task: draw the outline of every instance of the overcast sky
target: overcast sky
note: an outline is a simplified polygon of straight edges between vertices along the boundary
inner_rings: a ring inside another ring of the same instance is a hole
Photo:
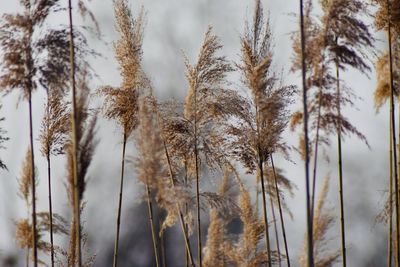
[[[371,73],[369,78],[351,70],[341,76],[352,87],[361,99],[355,101],[357,109],[347,109],[343,111],[366,136],[370,145],[370,149],[354,138],[346,138],[343,146],[345,189],[344,193],[349,266],[383,266],[386,254],[386,231],[384,225],[375,225],[375,216],[382,207],[387,186],[388,110],[384,107],[378,115],[373,106],[373,91],[375,87],[375,72]],[[187,85],[185,81],[182,51],[186,53],[189,59],[194,61],[208,25],[212,25],[216,34],[220,37],[224,46],[223,52],[230,60],[237,61],[240,50],[239,36],[244,27],[244,19],[252,15],[253,1],[237,0],[140,0],[129,1],[135,15],[143,4],[147,13],[144,43],[144,67],[154,86],[157,96],[163,99],[171,97],[183,99],[186,93]],[[114,229],[115,208],[117,204],[118,177],[121,138],[120,129],[112,122],[100,120],[98,135],[100,142],[89,174],[90,178],[85,198],[88,202],[85,217],[89,230],[90,249],[100,255],[107,248],[104,244],[113,242],[113,231],[103,229]],[[16,250],[13,220],[26,216],[26,210],[16,194],[20,167],[28,145],[27,104],[22,101],[17,108],[18,94],[10,94],[2,99],[3,107],[1,115],[7,118],[3,125],[11,138],[6,144],[7,150],[0,150],[1,157],[9,167],[9,172],[0,171],[0,256]],[[297,18],[289,14],[298,11],[298,0],[276,1],[263,1],[264,8],[270,12],[275,44],[275,62],[277,70],[283,69],[286,84],[301,85],[300,75],[289,72],[292,53],[289,33],[297,29]],[[92,82],[94,88],[105,84],[118,85],[120,81],[118,67],[112,52],[112,41],[117,38],[114,26],[112,0],[93,0],[89,5],[99,21],[104,41],[91,40],[90,45],[104,55],[91,62],[99,77]],[[304,167],[298,156],[293,152],[291,163],[277,157],[276,163],[297,186],[294,198],[287,200],[294,216],[293,221],[287,220],[289,243],[293,264],[297,266],[297,254],[301,251],[305,228]],[[325,152],[331,159],[330,163],[321,160],[319,175],[320,181],[326,174],[331,173],[329,204],[337,214],[338,191],[335,147],[336,143],[333,137],[332,148]],[[140,202],[140,198],[133,168],[128,168],[124,201],[126,210]],[[39,210],[47,209],[47,185],[44,159],[37,156],[37,165],[39,176]],[[34,97],[34,133],[37,139],[44,106],[45,90],[38,90]],[[56,200],[54,209],[61,214],[67,212],[68,206],[62,178],[53,184]],[[18,0],[1,0],[0,14],[16,10]],[[332,248],[340,248],[339,219],[331,231]],[[55,160],[54,177],[62,177],[65,163],[62,158]],[[297,145],[297,134],[285,133],[288,143]],[[234,89],[242,90],[239,80],[233,75],[232,80]],[[130,155],[134,154],[134,146],[130,143],[128,150]],[[253,189],[255,183],[250,179],[245,182]],[[384,42],[378,42],[377,46],[383,48]],[[53,21],[63,19],[54,16]],[[95,266],[103,266],[98,261]],[[40,147],[37,141],[35,147]]]

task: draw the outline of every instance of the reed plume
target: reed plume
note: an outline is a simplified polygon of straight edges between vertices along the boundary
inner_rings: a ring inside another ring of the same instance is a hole
[[[210,223],[208,227],[207,238],[206,244],[203,249],[203,266],[207,267],[211,267],[213,266],[218,267],[222,267],[226,265],[225,261],[224,241],[225,231],[224,227],[225,227],[223,220],[219,218],[218,213],[215,209],[210,209]]]
[[[35,162],[34,158],[32,114],[32,93],[38,86],[38,82],[43,75],[40,72],[40,65],[37,61],[41,54],[40,47],[38,44],[42,40],[46,39],[46,36],[40,35],[40,28],[43,24],[50,13],[55,12],[58,6],[58,0],[20,0],[19,3],[22,9],[19,13],[13,14],[4,14],[1,21],[0,42],[3,51],[2,58],[2,68],[3,72],[0,78],[0,87],[3,92],[8,93],[15,90],[20,89],[22,92],[21,98],[28,101],[29,111],[29,124],[31,151],[31,165],[34,166]],[[34,267],[38,265],[37,245],[36,210],[35,170],[33,169],[31,177],[32,195],[32,227]]]
[[[29,218],[29,213],[32,202],[31,197],[32,194],[31,177],[33,170],[30,159],[31,159],[31,151],[28,147],[22,166],[21,172],[18,181],[18,186],[19,196],[24,200],[28,213],[28,218],[22,218],[16,222],[16,232],[15,236],[19,247],[27,250],[26,263],[28,267],[29,264],[29,251],[33,249],[33,238],[31,229],[33,224]],[[53,244],[45,241],[43,239],[44,234],[52,229],[55,234],[67,234],[66,222],[63,217],[55,213],[50,215],[50,212],[38,212],[37,215],[37,249],[43,252],[52,254],[55,250]],[[38,258],[38,264],[43,264],[45,263]],[[32,260],[34,260],[33,255],[32,256]]]
[[[241,184],[239,184],[240,193],[238,203],[240,210],[240,219],[243,225],[242,233],[237,237],[238,239],[232,242],[226,242],[225,247],[225,252],[228,258],[228,262],[234,266],[242,267],[247,266],[245,267],[267,266],[269,261],[272,261],[271,266],[276,260],[276,256],[274,252],[269,256],[265,249],[258,249],[260,242],[263,238],[265,231],[264,229],[265,225],[263,221],[258,219],[256,213],[253,208],[250,195],[246,188]]]
[[[264,171],[264,167],[272,153],[279,152],[287,153],[288,148],[282,140],[282,134],[288,122],[288,112],[287,107],[292,101],[292,97],[295,90],[294,86],[285,86],[277,74],[273,70],[273,43],[269,20],[265,20],[262,7],[260,1],[256,1],[256,6],[254,12],[253,20],[251,25],[247,22],[245,32],[241,38],[242,54],[242,62],[237,66],[242,74],[244,84],[251,94],[251,98],[241,107],[247,111],[241,113],[240,122],[239,124],[228,126],[228,132],[232,137],[231,149],[234,157],[243,163],[249,173],[257,172],[258,181],[261,183],[263,212],[267,255],[271,254],[266,196],[267,192],[265,188],[266,184],[266,179]],[[271,266],[272,262],[268,260],[268,266]]]
[[[216,138],[213,139],[210,135],[205,135],[205,131],[210,131],[205,126],[211,121],[208,119],[218,116],[220,110],[213,109],[208,100],[225,92],[223,89],[220,89],[223,85],[226,73],[232,69],[224,57],[216,56],[216,52],[222,48],[217,37],[211,33],[212,29],[210,26],[207,31],[195,65],[192,66],[186,58],[185,62],[187,70],[186,75],[189,86],[189,90],[186,99],[184,110],[184,116],[185,120],[189,121],[192,134],[192,138],[188,155],[192,162],[191,166],[196,178],[196,215],[198,266],[202,266],[202,260],[201,249],[202,245],[201,240],[200,197],[200,180],[199,147],[203,146],[203,150],[208,148],[203,139],[200,144],[199,139],[206,138],[218,142]],[[219,112],[215,115],[208,111],[212,111]]]
[[[204,257],[203,266],[218,266],[220,267],[228,265],[228,258],[226,254],[226,244],[232,241],[227,230],[227,224],[229,224],[231,220],[237,217],[241,212],[234,199],[237,199],[237,188],[236,184],[233,180],[233,176],[237,179],[239,179],[239,184],[241,184],[240,178],[236,177],[237,173],[233,166],[227,162],[223,172],[223,178],[216,193],[221,198],[230,199],[233,201],[226,208],[232,211],[227,213],[222,212],[220,207],[211,207],[209,213],[210,222],[208,227],[207,240],[203,250]]]
[[[142,182],[145,187],[146,193],[146,200],[148,207],[149,222],[150,226],[154,252],[156,266],[160,266],[160,260],[158,252],[158,244],[153,215],[152,193],[155,193],[157,199],[166,197],[165,190],[170,189],[165,160],[164,149],[159,128],[158,128],[155,114],[151,109],[149,102],[145,97],[141,97],[139,103],[139,121],[140,121],[136,138],[136,143],[140,157],[135,159],[135,165],[138,175],[138,179]]]
[[[123,130],[121,171],[116,233],[115,240],[113,266],[118,266],[118,260],[119,238],[122,204],[126,143],[133,130],[137,127],[139,119],[138,116],[139,105],[138,100],[140,92],[149,90],[148,82],[141,68],[144,15],[143,7],[137,18],[134,18],[125,0],[116,0],[114,3],[114,10],[116,21],[116,28],[120,38],[114,44],[114,53],[120,67],[120,73],[123,79],[119,88],[114,88],[110,86],[106,86],[99,89],[99,93],[105,97],[105,102],[102,109],[106,118],[116,120]]]
[[[322,27],[324,30],[324,43],[328,52],[328,61],[335,65],[336,77],[336,103],[332,105],[336,111],[336,119],[334,123],[336,126],[338,145],[338,155],[340,210],[342,253],[342,260],[343,266],[346,266],[346,250],[343,190],[342,144],[342,135],[347,133],[354,134],[363,140],[366,138],[347,120],[343,118],[341,110],[345,103],[352,103],[350,99],[343,99],[343,89],[347,89],[340,80],[339,75],[340,71],[345,71],[348,66],[365,73],[371,70],[367,62],[368,58],[366,49],[372,48],[374,39],[369,30],[367,25],[362,21],[362,16],[368,15],[368,6],[364,1],[350,0],[326,0],[321,2],[322,7],[324,14],[322,17]]]
[[[39,137],[41,144],[41,152],[44,157],[46,157],[47,165],[48,190],[49,208],[49,213],[50,227],[49,229],[51,249],[51,266],[54,266],[55,260],[54,254],[53,227],[52,189],[51,164],[51,155],[58,156],[56,155],[64,154],[64,150],[63,150],[69,129],[69,118],[70,116],[63,101],[61,93],[56,90],[48,91],[47,101],[45,109],[45,115],[42,121],[41,132]]]
[[[330,145],[329,136],[337,133],[338,140],[339,190],[342,216],[341,223],[343,265],[346,265],[344,218],[343,210],[342,161],[341,143],[342,135],[352,134],[366,142],[365,136],[346,118],[339,112],[344,105],[353,105],[354,94],[349,87],[340,84],[339,75],[340,70],[345,71],[349,66],[364,73],[371,71],[367,61],[367,49],[372,48],[374,39],[369,31],[367,25],[360,19],[364,14],[368,14],[367,5],[359,1],[321,1],[323,15],[318,21],[311,16],[311,2],[307,3],[305,27],[310,45],[307,51],[309,69],[307,81],[308,88],[313,89],[309,107],[309,112],[312,122],[311,129],[316,131],[315,138],[314,161],[312,191],[311,210],[313,214],[316,182],[316,174],[319,143]],[[294,47],[298,57],[294,64],[294,69],[299,68],[299,43],[295,43]],[[292,126],[301,121],[298,111],[292,122]],[[334,68],[335,74],[331,73]]]

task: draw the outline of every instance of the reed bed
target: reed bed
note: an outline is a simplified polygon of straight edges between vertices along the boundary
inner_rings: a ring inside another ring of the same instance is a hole
[[[346,231],[347,211],[346,186],[348,180],[345,137],[355,137],[369,147],[368,139],[346,115],[352,107],[356,109],[357,91],[349,86],[343,77],[351,69],[367,76],[374,70],[378,76],[374,98],[377,112],[389,101],[389,133],[381,133],[389,139],[387,174],[387,201],[377,218],[388,226],[387,249],[387,267],[399,266],[400,258],[399,182],[400,152],[396,107],[399,96],[400,76],[400,2],[396,0],[374,0],[369,3],[358,0],[299,0],[300,11],[295,16],[299,28],[291,36],[293,52],[290,71],[301,75],[297,85],[286,82],[283,67],[276,64],[278,56],[267,1],[254,0],[251,19],[245,19],[237,39],[240,46],[236,63],[225,56],[223,42],[211,25],[207,25],[195,59],[183,52],[182,59],[187,91],[186,96],[179,99],[166,100],[157,98],[157,91],[165,89],[155,87],[145,64],[144,44],[147,20],[145,7],[133,11],[128,0],[113,0],[116,37],[113,47],[121,82],[116,86],[102,80],[103,85],[93,88],[97,69],[88,62],[99,55],[88,43],[90,33],[101,39],[101,29],[86,0],[19,0],[19,12],[2,15],[0,22],[0,88],[3,102],[15,91],[19,94],[19,101],[27,101],[29,142],[18,179],[18,194],[23,202],[27,215],[15,220],[15,239],[23,257],[16,264],[27,266],[97,266],[96,255],[90,251],[90,238],[85,221],[86,203],[92,200],[87,195],[91,166],[99,153],[96,149],[100,142],[113,142],[121,148],[120,166],[106,166],[119,169],[118,174],[110,178],[119,190],[113,193],[117,206],[99,207],[106,217],[116,217],[113,226],[102,231],[113,232],[112,253],[109,253],[113,267],[128,266],[122,259],[123,238],[132,223],[124,217],[125,207],[135,205],[126,201],[126,176],[134,176],[146,208],[146,219],[140,227],[151,244],[149,266],[166,267],[177,250],[181,258],[173,260],[176,266],[221,267],[295,266],[314,267],[347,266],[351,255],[347,249]],[[292,238],[287,229],[294,219],[288,198],[296,193],[296,181],[286,174],[286,167],[298,160],[304,165],[304,192],[306,225],[300,225],[305,234],[304,247],[295,248],[291,243]],[[33,93],[44,88],[46,98],[41,125],[34,126]],[[100,116],[112,121],[117,128],[117,139],[105,140],[97,134],[102,121]],[[372,16],[376,30],[387,34],[387,52],[375,49],[376,40],[369,23]],[[0,105],[0,150],[7,150],[8,132],[1,124],[9,118]],[[328,150],[334,141],[337,149],[337,163],[324,162],[322,151]],[[53,193],[54,184],[65,184],[67,200]],[[338,170],[337,179],[320,178],[321,172],[328,173],[327,166]],[[293,146],[285,136],[295,130],[299,136],[299,145]],[[55,175],[54,159],[64,162],[63,175]],[[54,25],[49,19],[55,14],[66,19],[67,23]],[[0,156],[0,173],[9,171],[7,158]],[[181,242],[166,242],[170,233],[176,233],[178,228]],[[47,197],[37,194],[37,186],[46,181]],[[68,204],[67,211],[55,210],[56,204]],[[47,201],[46,210],[38,210],[38,201]],[[36,159],[41,156],[47,166],[39,166]],[[328,202],[328,193],[335,196],[337,203]],[[90,26],[80,24],[87,16],[91,20]],[[337,184],[337,192],[328,189],[331,183]],[[232,77],[241,77],[233,82]]]

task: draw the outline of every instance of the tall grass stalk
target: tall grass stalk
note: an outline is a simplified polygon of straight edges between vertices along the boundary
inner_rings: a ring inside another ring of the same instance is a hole
[[[127,138],[127,133],[125,128],[124,127],[123,139],[122,150],[121,167],[120,180],[119,199],[118,204],[117,219],[117,223],[115,241],[114,246],[113,263],[113,267],[117,267],[118,265],[118,255],[119,243],[120,227],[121,219],[122,201],[123,191],[124,173],[125,161],[125,157]]]
[[[273,156],[271,153],[271,164],[273,172],[274,180],[274,186],[277,197],[278,207],[281,225],[281,229],[283,237],[284,244],[286,256],[287,266],[290,267],[290,259],[287,241],[285,225],[283,216],[283,212],[281,202],[280,193],[279,193],[277,177],[275,167]]]
[[[52,199],[52,195],[51,174],[51,164],[50,147],[48,143],[47,142],[46,153],[47,166],[48,186],[48,198],[49,209],[50,229],[49,230],[51,249],[51,266],[54,267],[54,250],[53,229],[53,218]],[[50,100],[49,93],[47,93],[47,106],[46,115],[49,116],[50,114]],[[49,124],[47,124],[47,133],[49,130]]]
[[[37,237],[37,232],[36,223],[37,225],[36,216],[36,186],[34,157],[33,131],[32,106],[32,87],[30,87],[28,92],[29,114],[29,124],[30,138],[31,160],[30,165],[31,163],[32,169],[31,181],[32,199],[32,231],[33,235],[32,240],[33,244],[33,248],[34,266],[36,267],[38,266]]]
[[[275,237],[276,242],[278,262],[278,266],[281,267],[282,265],[281,253],[279,239],[277,223],[277,221],[275,213],[275,208],[271,194],[269,194],[269,201],[270,201],[272,217],[273,221]],[[269,178],[268,180],[268,187],[272,187],[271,186],[269,183]]]
[[[177,209],[179,213],[179,220],[185,244],[185,257],[187,262],[186,265],[190,264],[190,266],[194,266],[194,262],[190,245],[189,237],[188,236],[187,227],[185,223],[184,217],[179,203],[177,203]],[[162,136],[163,140],[163,144],[166,158],[167,158],[168,170],[172,187],[175,188],[175,184],[174,175],[172,168],[171,161],[168,151],[164,136]],[[185,180],[187,180],[187,177],[185,177]],[[186,213],[187,211],[187,206],[186,208]]]
[[[82,266],[81,238],[80,211],[80,204],[79,189],[77,169],[77,152],[78,147],[77,132],[77,120],[76,97],[76,91],[75,68],[75,54],[73,25],[72,6],[72,1],[68,0],[69,33],[70,43],[70,72],[71,94],[72,111],[71,115],[72,143],[72,150],[73,178],[74,182],[73,193],[74,198],[73,205],[74,214],[75,220],[73,220],[75,224],[76,246],[76,250],[74,247],[73,250],[77,252],[72,252],[78,260],[78,267]]]
[[[398,184],[399,178],[398,179],[397,157],[397,152],[396,148],[397,144],[396,139],[396,125],[395,120],[394,91],[393,64],[392,51],[392,42],[390,13],[390,4],[389,0],[386,1],[387,4],[388,24],[387,32],[388,39],[388,48],[389,74],[390,100],[391,126],[392,134],[393,160],[394,164],[395,197],[396,223],[395,231],[396,233],[396,240],[395,244],[396,249],[395,258],[396,262],[396,266],[399,267],[400,255],[399,242],[400,244],[400,232],[399,209],[399,188]]]
[[[149,222],[151,230],[152,242],[153,246],[154,254],[156,265],[156,267],[160,267],[159,252],[158,244],[157,240],[157,236],[155,228],[153,212],[153,207],[151,193],[150,187],[146,184],[147,204],[148,210]]]
[[[340,89],[339,64],[337,56],[335,61],[336,65],[336,82],[337,104],[338,119],[337,132],[337,138],[338,146],[337,144],[338,160],[339,184],[340,211],[340,222],[341,242],[342,264],[343,267],[346,267],[346,250],[345,227],[344,211],[343,188],[343,181],[342,158],[342,144],[341,146],[342,132],[341,128],[342,126],[341,118]],[[336,41],[337,43],[337,38]]]
[[[312,182],[311,203],[311,216],[314,216],[315,199],[316,191],[316,181],[317,171],[318,157],[319,143],[320,131],[321,115],[322,99],[322,95],[321,88],[319,88],[318,112],[317,119],[316,134],[315,138],[314,151],[313,174],[312,178]]]
[[[306,74],[306,66],[305,61],[306,57],[305,52],[305,39],[306,37],[304,33],[304,23],[303,4],[303,0],[300,0],[300,36],[301,40],[302,68],[302,80],[303,102],[303,119],[304,131],[305,153],[305,180],[306,202],[306,207],[307,229],[307,252],[308,258],[307,262],[309,267],[314,267],[313,250],[313,221],[311,215],[310,196],[309,161],[309,148],[308,125],[308,118],[307,97]]]
[[[200,208],[201,210],[200,203],[200,178],[199,174],[198,151],[197,128],[197,87],[194,91],[194,147],[195,165],[196,187],[196,215],[197,223],[196,221],[197,235],[197,247],[198,267],[202,267],[202,252],[201,231],[201,220],[200,215],[201,217]]]
[[[388,238],[388,248],[387,263],[387,267],[391,267],[392,266],[393,242],[393,177],[393,149],[392,128],[391,113],[389,113],[389,126],[390,124],[389,131],[389,194],[388,198],[389,198],[388,202],[389,206]]]

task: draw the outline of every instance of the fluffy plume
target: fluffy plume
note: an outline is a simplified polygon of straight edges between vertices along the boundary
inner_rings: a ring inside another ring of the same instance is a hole
[[[153,188],[158,188],[161,190],[164,186],[158,187],[157,182],[161,182],[166,175],[167,170],[166,170],[164,150],[159,128],[158,128],[155,114],[150,105],[149,100],[143,97],[140,102],[139,111],[140,122],[136,137],[136,144],[140,156],[135,159],[135,168],[138,173],[138,178],[143,184],[148,185]]]
[[[238,241],[226,242],[225,247],[226,254],[229,262],[235,266],[242,267],[252,267],[267,265],[268,259],[267,254],[265,249],[259,249],[260,242],[264,235],[264,223],[258,219],[258,217],[251,202],[251,198],[249,193],[244,186],[240,186],[239,205],[241,211],[240,214],[240,219],[243,225],[243,232],[238,237]],[[273,256],[272,260],[274,260]]]
[[[256,0],[256,7],[253,22],[250,26],[247,22],[245,32],[241,39],[242,60],[238,67],[242,74],[244,84],[251,94],[251,99],[244,100],[240,103],[243,110],[238,117],[240,120],[236,123],[227,126],[227,132],[232,138],[230,145],[230,149],[233,156],[243,163],[247,170],[251,173],[255,171],[260,156],[262,161],[266,161],[270,154],[279,151],[286,153],[288,148],[283,141],[281,135],[287,125],[288,119],[288,108],[292,101],[292,97],[295,90],[295,86],[288,86],[284,85],[279,77],[273,70],[273,39],[270,27],[269,20],[265,20],[263,16],[263,11],[260,3]]]
[[[168,176],[167,162],[164,145],[157,118],[157,114],[155,109],[154,100],[150,97],[140,97],[139,118],[140,122],[135,136],[136,145],[139,153],[139,157],[135,158],[134,165],[137,172],[139,181],[144,185],[149,187],[154,195],[159,207],[167,210],[167,215],[162,224],[161,232],[166,228],[172,226],[178,218],[179,212],[177,208],[177,204],[181,204],[183,200],[187,199],[183,191],[178,187],[172,186],[169,174]]]
[[[20,2],[26,11],[15,14],[5,14],[1,20],[0,41],[0,45],[4,52],[2,55],[2,73],[0,81],[0,89],[6,93],[13,91],[18,89],[22,91],[21,97],[27,100],[29,92],[34,90],[40,85],[49,90],[60,90],[64,92],[68,89],[69,69],[69,47],[68,30],[64,27],[57,29],[47,29],[44,31],[39,28],[43,23],[51,12],[57,12],[63,10],[58,4],[59,0],[37,0],[33,1]],[[87,67],[87,63],[84,59],[87,54],[96,55],[94,51],[87,48],[87,42],[85,36],[78,31],[74,31],[77,60],[76,69],[80,71]]]
[[[377,4],[378,8],[377,12],[375,14],[375,25],[378,30],[383,30],[381,29],[387,30],[388,26],[388,22],[390,21],[391,26],[394,28],[398,35],[399,33],[400,35],[400,1],[396,0],[372,0],[373,3]],[[390,16],[388,16],[388,9],[391,11],[390,12]],[[388,3],[389,5],[389,9],[388,7]]]
[[[142,8],[137,18],[135,19],[127,5],[126,0],[117,0],[113,2],[116,20],[116,27],[119,34],[119,38],[114,44],[114,49],[115,55],[120,67],[120,73],[123,80],[119,88],[115,88],[110,86],[106,86],[99,89],[99,94],[106,96],[103,108],[103,112],[106,117],[110,119],[116,119],[128,136],[138,124],[139,95],[143,93],[149,93],[150,89],[149,83],[141,67],[144,18],[144,10]]]
[[[357,96],[341,80],[341,95],[337,95],[335,84],[336,79],[333,73],[333,68],[337,61],[340,70],[346,70],[349,66],[367,74],[370,70],[368,59],[368,50],[372,48],[374,39],[363,19],[364,14],[369,14],[366,3],[362,1],[338,0],[324,0],[320,2],[324,14],[318,19],[313,16],[311,1],[307,2],[305,10],[305,29],[307,37],[307,72],[307,81],[309,93],[309,108],[310,128],[314,133],[314,142],[330,145],[329,135],[336,135],[338,125],[340,125],[343,135],[355,135],[367,144],[365,136],[344,116],[338,116],[338,109],[347,106],[353,106],[353,100]],[[295,34],[293,46],[295,54],[295,59],[293,65],[293,70],[299,70],[300,66],[301,50]],[[296,112],[292,118],[291,129],[302,123],[302,112]]]
[[[49,92],[48,99],[45,108],[45,115],[42,122],[41,133],[40,132],[41,151],[43,156],[52,155],[56,155],[63,154],[66,140],[67,134],[70,130],[70,114],[66,106],[62,97],[58,92],[59,91],[54,90]]]
[[[31,154],[31,150],[28,148],[23,162],[21,171],[20,176],[18,180],[19,192],[21,198],[25,201],[28,208],[31,203],[32,185],[32,175]]]
[[[218,213],[215,209],[211,209],[210,214],[210,223],[208,227],[207,240],[205,247],[203,249],[204,258],[203,261],[203,266],[208,267],[222,267],[226,265],[225,261],[225,255],[224,241],[225,231],[224,227],[225,227],[223,220],[218,217]]]
[[[386,52],[381,54],[378,58],[376,62],[376,67],[377,83],[376,88],[374,94],[374,99],[375,105],[377,112],[384,105],[386,101],[390,99],[391,92],[390,91],[389,67],[388,58],[388,53]],[[393,77],[394,87],[393,87],[395,95],[398,96],[399,94],[398,90],[400,83],[400,53],[398,43],[398,41],[392,41],[393,71]]]

